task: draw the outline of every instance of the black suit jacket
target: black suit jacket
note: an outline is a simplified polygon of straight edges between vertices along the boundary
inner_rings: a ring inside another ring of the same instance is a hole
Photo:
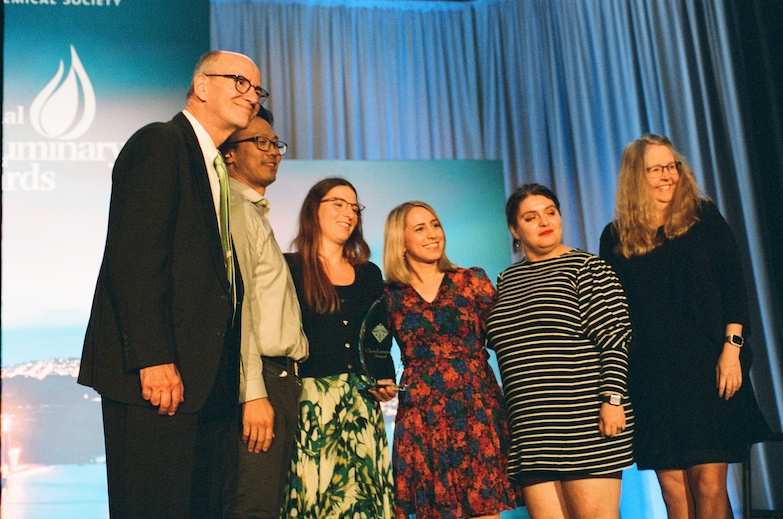
[[[141,397],[139,368],[168,363],[177,364],[186,390],[180,412],[197,412],[206,400],[220,365],[226,335],[230,328],[233,313],[214,205],[203,155],[193,128],[181,112],[168,123],[153,123],[141,129],[131,137],[118,157],[114,169],[107,239],[83,349],[79,383],[92,387],[105,397],[128,404],[151,405]]]

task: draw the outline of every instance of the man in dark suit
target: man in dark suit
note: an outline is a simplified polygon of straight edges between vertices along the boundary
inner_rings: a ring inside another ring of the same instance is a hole
[[[114,168],[107,240],[84,345],[79,383],[92,387],[102,395],[110,512],[112,518],[149,518],[222,517],[222,490],[234,451],[231,434],[237,410],[241,282],[229,242],[221,242],[221,188],[217,146],[235,131],[248,125],[267,93],[260,87],[260,71],[247,56],[216,50],[204,55],[196,66],[185,110],[166,123],[152,123],[132,136],[119,155]]]

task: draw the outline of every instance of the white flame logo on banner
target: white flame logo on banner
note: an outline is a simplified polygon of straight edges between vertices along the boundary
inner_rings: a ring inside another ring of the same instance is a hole
[[[96,99],[90,80],[72,44],[71,47],[71,67],[64,81],[60,82],[63,75],[64,64],[61,59],[58,70],[53,78],[36,97],[30,107],[30,117],[33,128],[44,137],[66,140],[76,139],[84,134],[89,128],[94,120],[96,109]],[[80,120],[76,122],[79,109],[79,85],[81,85],[84,105]]]

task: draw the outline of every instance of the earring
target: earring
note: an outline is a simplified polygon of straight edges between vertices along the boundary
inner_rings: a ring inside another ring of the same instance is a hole
[[[513,247],[514,251],[519,251],[520,247],[520,244],[518,240],[514,239],[513,242]]]

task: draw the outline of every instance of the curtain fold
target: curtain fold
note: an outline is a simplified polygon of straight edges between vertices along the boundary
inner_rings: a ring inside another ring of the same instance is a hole
[[[739,59],[743,43],[738,25],[738,0],[712,1],[485,0],[454,2],[211,0],[212,47],[244,52],[260,65],[264,87],[271,92],[270,106],[276,117],[276,130],[290,145],[290,157],[301,159],[402,160],[414,159],[502,159],[508,191],[530,180],[551,186],[562,200],[565,243],[596,253],[601,230],[612,216],[619,159],[626,144],[647,131],[668,135],[689,160],[705,193],[715,200],[736,234],[743,254],[754,313],[752,342],[756,355],[752,377],[764,412],[773,429],[780,430],[783,413],[783,350],[778,263],[767,242],[770,227],[765,192],[769,190],[758,175],[759,161],[748,114],[747,64]],[[770,504],[775,498],[768,467],[754,477],[765,482]],[[774,125],[780,145],[781,122]]]

